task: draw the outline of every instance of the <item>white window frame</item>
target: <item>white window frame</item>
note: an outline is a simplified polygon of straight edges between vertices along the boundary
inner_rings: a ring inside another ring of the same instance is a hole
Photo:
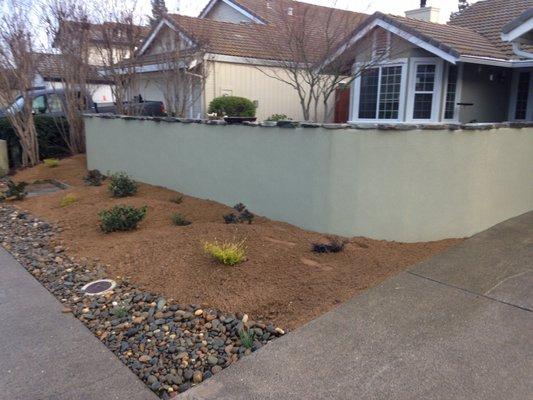
[[[518,69],[513,71],[511,86],[511,100],[510,102],[508,120],[513,121],[520,122],[533,121],[533,68],[527,68],[525,69]],[[529,72],[530,74],[529,90],[528,101],[528,106],[526,114],[526,119],[520,120],[515,118],[516,114],[516,110],[518,90],[518,86],[519,76],[523,72]]]
[[[415,57],[410,59],[409,68],[410,72],[409,77],[409,86],[407,100],[406,115],[405,122],[431,123],[440,121],[442,97],[443,79],[443,60],[438,58]],[[415,99],[416,74],[418,65],[435,65],[435,78],[432,104],[431,117],[428,119],[417,119],[413,118]]]
[[[457,67],[457,77],[456,90],[454,112],[454,118],[450,119],[445,117],[446,107],[446,101],[449,73],[449,69],[452,64],[446,63],[444,70],[444,76],[443,80],[441,102],[442,102],[441,119],[446,122],[453,123],[458,123],[460,119],[460,115],[461,107],[457,104],[461,102],[463,75],[464,63],[459,63],[455,64]]]
[[[358,75],[352,84],[352,89],[350,113],[350,122],[361,123],[395,123],[402,122],[405,111],[405,98],[407,82],[407,78],[408,60],[406,58],[391,60],[371,66],[369,69],[376,68],[402,66],[402,75],[401,79],[399,100],[398,119],[379,119],[379,98],[381,87],[381,71],[379,75],[377,100],[376,105],[376,119],[362,119],[358,118],[359,112],[361,81],[361,74]],[[358,68],[365,65],[364,63],[356,63],[353,69],[353,73],[358,72]]]

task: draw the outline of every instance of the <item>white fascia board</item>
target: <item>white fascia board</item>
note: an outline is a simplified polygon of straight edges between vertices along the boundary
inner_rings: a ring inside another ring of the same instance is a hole
[[[278,67],[282,67],[287,64],[282,62],[274,60],[263,59],[232,56],[220,54],[211,53],[207,53],[204,58],[205,60],[231,63],[240,64],[256,65]]]
[[[470,56],[461,56],[459,61],[467,63],[479,64],[511,68],[518,68],[529,67],[533,66],[533,60],[505,60],[492,58],[488,57]]]
[[[424,49],[433,54],[453,64],[460,60],[458,58],[427,42],[379,18],[377,18],[361,30],[342,46],[329,58],[326,61],[323,65],[323,67],[327,65],[364,37],[369,31],[378,26],[402,38],[419,47]]]
[[[507,33],[502,33],[501,38],[503,39],[502,40],[510,42],[518,39],[522,36],[533,30],[533,18],[531,18],[526,21],[509,32]]]
[[[264,21],[263,21],[244,9],[231,1],[232,0],[212,0],[200,15],[199,18],[204,18],[212,9],[216,5],[218,1],[221,1],[252,21],[259,24],[264,24]]]

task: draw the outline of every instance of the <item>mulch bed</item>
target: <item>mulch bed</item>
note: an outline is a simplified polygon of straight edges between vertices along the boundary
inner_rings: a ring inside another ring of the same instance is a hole
[[[171,398],[208,378],[276,338],[284,334],[283,330],[272,325],[250,320],[243,314],[224,313],[215,309],[202,309],[200,305],[182,305],[155,294],[140,289],[126,280],[121,280],[111,292],[98,296],[86,296],[81,289],[88,282],[107,277],[107,271],[101,266],[95,268],[76,261],[66,254],[63,247],[53,245],[53,239],[60,229],[10,206],[0,205],[0,244],[7,250],[64,305],[64,312],[73,314],[81,321],[140,378],[163,399]],[[247,347],[242,343],[240,334],[243,330],[249,333],[252,341]]]
[[[203,308],[210,307],[232,313],[246,312],[252,319],[271,321],[278,326],[293,329],[318,316],[366,289],[380,283],[385,279],[459,242],[461,238],[422,243],[402,243],[373,240],[361,237],[347,239],[344,251],[333,254],[316,254],[311,251],[311,244],[326,240],[323,235],[301,229],[292,225],[257,216],[252,224],[224,224],[223,215],[234,212],[231,208],[216,202],[185,196],[179,205],[170,201],[178,193],[164,188],[141,184],[137,196],[120,199],[110,198],[106,183],[98,188],[84,185],[83,178],[86,174],[85,157],[79,156],[62,160],[57,168],[49,168],[43,165],[20,171],[13,180],[31,182],[36,180],[55,179],[70,185],[68,189],[14,203],[18,207],[59,226],[61,230],[52,238],[54,246],[60,246],[71,256],[91,269],[105,268],[110,278],[126,279],[146,291],[160,294],[181,304],[196,304]],[[107,234],[100,232],[98,212],[118,204],[148,207],[147,216],[136,231]],[[219,265],[203,253],[203,242],[246,239],[247,261],[234,267]],[[176,226],[171,222],[174,213],[179,213],[193,223],[188,226]],[[59,203],[66,194],[73,194],[79,201],[67,207],[60,207]]]

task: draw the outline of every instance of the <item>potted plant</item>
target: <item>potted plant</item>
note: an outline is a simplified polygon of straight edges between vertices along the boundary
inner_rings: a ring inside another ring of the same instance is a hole
[[[258,118],[255,117],[256,105],[250,100],[242,97],[234,96],[224,96],[213,99],[209,105],[208,112],[210,114],[216,113],[218,115],[225,115],[224,120],[229,124],[241,123],[246,121],[253,122]]]

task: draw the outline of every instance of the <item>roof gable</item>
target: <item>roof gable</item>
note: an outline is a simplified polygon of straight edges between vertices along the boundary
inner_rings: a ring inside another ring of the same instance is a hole
[[[216,8],[223,5],[230,8],[241,15],[248,20],[256,23],[263,24],[267,22],[260,17],[251,10],[236,1],[232,0],[212,0],[208,2],[208,3],[200,13],[199,18],[207,18],[209,14],[213,12]],[[223,22],[233,22],[231,21],[220,21]]]

